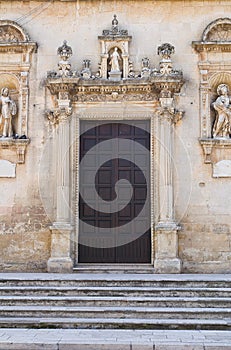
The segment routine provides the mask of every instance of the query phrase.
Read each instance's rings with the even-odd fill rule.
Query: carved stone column
[[[154,265],[156,273],[177,273],[181,272],[181,261],[178,256],[178,239],[177,232],[179,228],[175,222],[174,211],[174,190],[173,175],[174,163],[173,165],[174,137],[173,132],[174,125],[182,116],[182,112],[176,111],[173,107],[173,98],[169,97],[160,98],[159,121],[160,128],[159,139],[159,169],[160,173],[159,178],[159,194],[160,198],[159,205],[160,210],[159,217],[159,221],[155,229],[156,234],[155,237],[155,260]]]
[[[69,191],[70,187],[69,180],[69,154],[70,140],[69,119],[73,109],[70,106],[70,101],[67,93],[59,93],[58,108],[52,113],[54,118],[58,124],[56,147],[57,151],[56,166],[56,172],[57,176],[56,181],[57,202],[56,207],[56,220],[51,227],[51,255],[47,265],[49,272],[71,272],[73,267],[73,263],[70,257],[70,236],[72,229],[70,222]]]

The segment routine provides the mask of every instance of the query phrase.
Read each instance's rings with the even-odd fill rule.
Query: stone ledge
[[[23,164],[25,161],[25,155],[26,149],[31,140],[27,139],[22,139],[4,138],[0,138],[0,149],[11,149],[16,152],[17,158],[17,163],[19,164]]]
[[[213,149],[215,148],[218,149],[231,149],[231,137],[230,139],[208,138],[199,138],[199,141],[203,149],[204,153],[204,163],[208,164],[212,163],[211,157]]]

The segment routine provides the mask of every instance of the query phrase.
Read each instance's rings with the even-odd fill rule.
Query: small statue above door
[[[118,20],[115,14],[112,21],[112,28],[109,30],[103,30],[102,35],[98,37],[98,38],[101,43],[101,60],[100,64],[101,78],[108,79],[113,81],[117,81],[128,78],[129,74],[129,42],[131,41],[132,37],[128,35],[128,31],[120,29],[119,26]]]

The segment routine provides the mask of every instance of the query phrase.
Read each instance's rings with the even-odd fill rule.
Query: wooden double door
[[[150,199],[150,143],[149,120],[142,120],[119,122],[89,121],[82,120],[80,126],[80,166],[79,185],[80,189],[79,202],[79,230],[78,261],[84,263],[150,263],[151,259]]]

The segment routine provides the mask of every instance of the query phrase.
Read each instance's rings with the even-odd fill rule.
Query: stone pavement
[[[20,350],[24,349],[29,350],[104,350],[231,350],[231,331],[210,331],[158,330],[91,330],[69,329],[0,329],[0,350]]]

